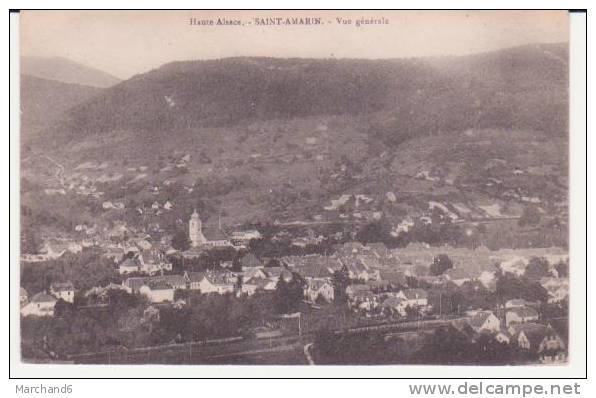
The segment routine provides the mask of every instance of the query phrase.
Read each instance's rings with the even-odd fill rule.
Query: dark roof
[[[360,259],[351,257],[342,257],[340,260],[342,264],[346,267],[349,272],[356,273],[356,274],[367,271],[367,270],[366,266],[362,263]]]
[[[364,283],[372,288],[386,288],[390,287],[391,284],[392,283],[386,280],[370,280]]]
[[[240,262],[243,267],[262,267],[263,263],[252,253],[248,253],[240,259]]]
[[[127,258],[121,263],[120,263],[119,267],[139,268],[141,266],[140,261],[137,256],[133,258]]]
[[[331,286],[330,283],[324,280],[311,279],[307,281],[307,284],[310,289],[315,291],[319,290],[322,286],[326,285],[326,284]]]
[[[370,291],[371,289],[372,288],[368,285],[362,284],[351,284],[346,288],[355,293],[360,292],[366,291]]]
[[[405,300],[399,297],[388,297],[382,304],[382,306],[387,307],[397,307],[401,305]]]
[[[395,285],[406,285],[407,281],[406,277],[404,273],[400,271],[388,270],[381,270],[380,272],[380,276],[381,280],[387,281]]]
[[[516,325],[512,328],[515,330],[515,336],[517,339],[522,332],[526,337],[530,343],[532,349],[536,349],[545,337],[551,335],[557,335],[556,331],[553,329],[541,324],[527,322],[522,324]]]
[[[30,301],[33,302],[56,302],[57,300],[56,298],[48,294],[43,292],[39,292],[32,297]]]
[[[59,292],[64,291],[70,291],[74,290],[74,286],[73,286],[72,282],[56,282],[51,284],[51,290]]]
[[[518,308],[513,308],[508,310],[508,312],[512,312],[517,314],[519,317],[523,318],[534,317],[538,317],[538,313],[535,308],[529,307],[516,307]]]
[[[265,267],[267,268],[263,268],[263,270],[267,275],[269,277],[282,277],[287,278],[291,277],[291,272],[286,269],[287,268],[281,267]]]
[[[151,281],[146,285],[152,290],[170,290],[174,288],[169,284],[164,281]]]
[[[301,275],[307,278],[330,278],[333,274],[333,270],[325,264],[317,263],[312,263],[310,264],[306,264],[294,267],[294,270]]]
[[[495,315],[490,311],[481,311],[477,313],[470,319],[469,323],[472,327],[477,328],[481,327],[491,315]]]
[[[228,238],[219,228],[211,227],[207,227],[202,230],[203,234],[207,240],[208,241],[214,241],[227,240]]]
[[[416,288],[418,289],[407,289],[403,290],[403,292],[406,298],[411,300],[412,299],[424,299],[428,297],[428,295],[426,291],[422,289]]]
[[[208,272],[204,274],[206,275],[205,276],[210,283],[214,285],[230,285],[234,284],[233,277],[233,275],[229,273],[225,272],[219,272],[221,273],[213,272]]]
[[[205,277],[205,273],[201,272],[188,272],[187,275],[190,282],[199,282]]]

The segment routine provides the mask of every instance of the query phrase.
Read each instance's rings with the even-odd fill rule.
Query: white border
[[[489,367],[411,366],[331,366],[327,367],[285,366],[193,366],[177,365],[173,366],[155,365],[138,366],[37,365],[21,364],[18,358],[19,315],[17,306],[11,307],[11,339],[12,353],[10,366],[12,377],[316,377],[466,377],[520,377],[529,378],[536,377],[555,378],[584,376],[586,352],[585,342],[586,252],[585,240],[586,206],[586,153],[585,97],[585,36],[586,22],[583,14],[573,14],[571,21],[571,77],[570,86],[572,111],[570,115],[570,157],[571,161],[570,180],[570,220],[571,230],[570,249],[572,297],[570,318],[572,330],[570,338],[570,362],[569,366]],[[18,118],[18,102],[13,91],[10,109],[13,123],[10,128],[11,146],[10,213],[13,221],[10,228],[10,265],[11,269],[10,292],[14,304],[18,296],[18,250],[19,180],[18,176],[19,158],[18,126],[15,122]],[[18,57],[12,51],[18,51],[14,33],[11,37],[11,71],[17,70]],[[10,80],[19,79],[13,73]]]

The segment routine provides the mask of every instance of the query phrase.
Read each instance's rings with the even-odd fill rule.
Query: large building
[[[199,215],[195,209],[190,218],[189,223],[189,238],[192,247],[197,247],[202,245],[206,243],[207,241],[205,237],[202,232],[202,223],[200,219]]]
[[[217,247],[230,246],[232,245],[230,241],[219,227],[217,228],[206,228],[204,232],[202,222],[196,210],[194,210],[189,221],[189,238],[191,245],[191,252],[192,248],[209,247]]]

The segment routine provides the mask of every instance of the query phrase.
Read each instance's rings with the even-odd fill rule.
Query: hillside
[[[59,57],[43,57],[23,56],[20,61],[21,74],[31,75],[36,77],[65,83],[69,83],[102,88],[109,87],[119,83],[120,79],[98,69],[83,65],[68,59]]]
[[[119,220],[146,230],[156,228],[171,232],[178,229],[195,206],[210,224],[220,215],[225,226],[249,222],[338,222],[359,225],[381,216],[395,228],[406,219],[428,216],[438,206],[462,224],[495,220],[494,239],[514,239],[501,244],[559,244],[567,239],[564,224],[567,217],[567,65],[564,45],[539,45],[462,57],[376,61],[237,58],[212,61],[176,62],[118,84],[71,109],[23,154],[22,181],[22,204],[32,228],[41,223],[53,235],[84,222],[106,227]],[[525,207],[534,206],[546,219],[540,227],[525,231],[523,237],[512,232]],[[161,208],[167,201],[174,205],[170,210]],[[160,210],[145,212],[156,203]]]
[[[75,108],[57,128],[69,139],[75,134],[89,135],[117,130],[151,130],[165,132],[203,127],[231,125],[251,121],[324,115],[358,115],[384,112],[397,119],[402,134],[426,134],[433,131],[459,130],[469,128],[521,128],[545,131],[551,134],[564,135],[567,130],[567,59],[559,45],[528,46],[486,54],[438,59],[348,60],[237,58],[208,61],[174,62],[108,89],[94,100]]]
[[[21,75],[20,81],[21,85],[21,136],[24,141],[28,141],[40,131],[53,124],[63,116],[64,112],[76,105],[84,102],[100,92],[101,89],[94,87],[59,82],[35,77],[27,75]]]

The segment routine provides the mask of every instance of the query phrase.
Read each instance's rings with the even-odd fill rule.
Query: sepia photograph
[[[570,333],[570,302],[586,281],[572,278],[570,263],[570,12],[566,11],[449,10],[151,11],[23,11],[19,12],[18,95],[19,101],[19,262],[10,266],[18,278],[19,300],[11,293],[11,308],[19,307],[15,354],[24,365],[248,365],[361,366],[377,365],[567,367],[576,334]]]

